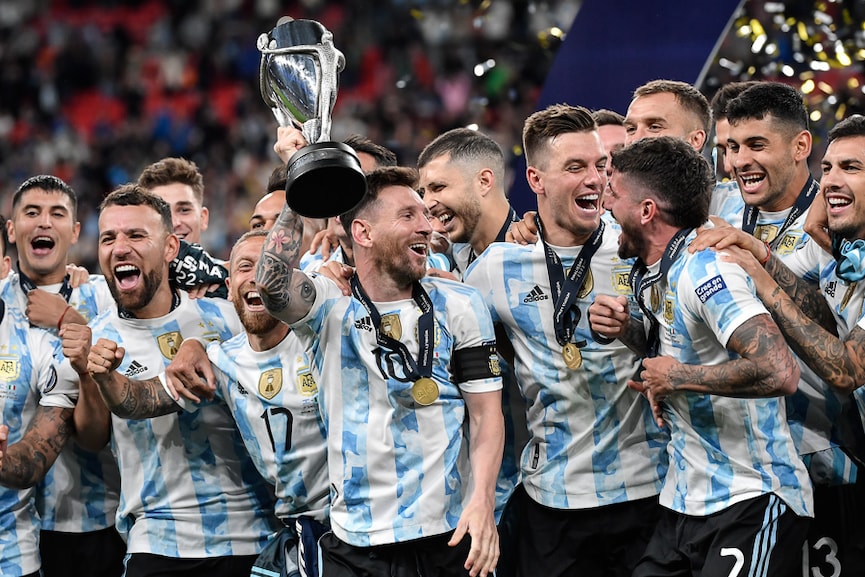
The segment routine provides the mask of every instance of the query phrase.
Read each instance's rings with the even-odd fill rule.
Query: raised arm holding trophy
[[[355,152],[343,143],[330,141],[331,117],[337,94],[339,72],[345,67],[344,55],[334,47],[332,33],[314,20],[296,20],[284,16],[269,33],[263,33],[256,43],[261,54],[260,73],[260,90],[265,103],[270,107],[278,123],[284,127],[293,126],[301,130],[309,145],[297,152],[288,163],[286,202],[296,213],[313,218],[324,218],[340,214],[354,207],[366,191],[365,177]]]

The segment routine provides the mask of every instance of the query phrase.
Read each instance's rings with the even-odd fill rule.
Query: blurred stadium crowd
[[[265,191],[267,178],[278,161],[272,150],[277,124],[259,95],[257,36],[271,29],[282,14],[318,20],[334,33],[335,45],[346,55],[346,69],[342,74],[332,137],[338,140],[357,132],[393,149],[402,163],[413,164],[420,149],[439,133],[456,126],[478,124],[506,148],[518,145],[522,123],[532,109],[556,49],[579,8],[578,0],[496,2],[392,1],[381,2],[305,0],[280,3],[275,0],[17,0],[0,4],[0,212],[8,214],[12,191],[28,176],[51,172],[69,182],[79,194],[82,235],[71,260],[95,270],[96,208],[101,198],[119,184],[135,180],[143,167],[165,156],[182,156],[196,162],[205,178],[205,203],[211,210],[211,223],[203,242],[214,255],[225,257],[233,239],[247,229],[251,207]]]

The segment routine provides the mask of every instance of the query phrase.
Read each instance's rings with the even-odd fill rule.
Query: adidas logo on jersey
[[[354,326],[357,328],[362,330],[373,331],[373,327],[372,322],[370,316],[367,316],[355,321]]]
[[[126,377],[132,377],[148,370],[146,366],[141,365],[137,360],[133,360],[130,364],[125,373],[124,373]]]
[[[248,395],[248,391],[239,383],[236,384],[238,393],[242,395],[242,396],[246,396]]]
[[[523,299],[523,302],[526,303],[536,302],[549,299],[548,295],[544,294],[540,287],[537,285],[535,285],[528,295]]]

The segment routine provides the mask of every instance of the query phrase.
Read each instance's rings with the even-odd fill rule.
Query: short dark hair
[[[286,190],[287,182],[287,165],[280,165],[275,168],[270,175],[267,187],[267,193],[271,193],[277,190]]]
[[[203,203],[204,184],[202,175],[194,162],[182,158],[168,157],[155,162],[144,169],[138,179],[138,184],[148,189],[159,186],[177,183],[188,185],[192,188],[195,197],[199,204]]]
[[[857,113],[846,118],[838,123],[829,131],[827,140],[830,144],[837,139],[851,137],[865,137],[865,116]]]
[[[715,183],[712,168],[701,154],[683,140],[667,136],[641,139],[617,151],[613,151],[611,161],[614,170],[628,176],[650,190],[658,201],[665,216],[664,221],[679,228],[694,228],[703,225],[708,217],[710,196]]]
[[[758,82],[728,102],[727,107],[727,118],[732,126],[741,121],[751,119],[761,120],[770,115],[774,121],[779,123],[791,136],[809,128],[809,122],[807,109],[801,94],[797,89],[779,82]]]
[[[489,136],[479,131],[466,128],[456,128],[439,135],[424,148],[418,157],[417,164],[419,170],[435,159],[445,154],[449,154],[452,161],[467,163],[483,163],[493,170],[496,178],[503,183],[504,173],[504,156],[501,148],[496,141]]]
[[[598,127],[611,125],[616,126],[624,126],[625,117],[620,113],[607,109],[599,109],[592,112],[594,118]]]
[[[655,94],[672,93],[679,104],[698,118],[704,130],[709,133],[711,121],[711,113],[708,101],[700,91],[690,84],[680,81],[659,79],[651,81],[637,88],[634,93],[633,98]]]
[[[166,231],[170,234],[173,230],[171,208],[169,204],[159,196],[152,193],[141,185],[137,183],[129,183],[120,186],[106,196],[99,206],[100,213],[106,208],[112,206],[149,206],[159,214]]]
[[[591,112],[583,107],[564,104],[554,104],[529,116],[525,121],[522,136],[527,165],[537,165],[538,159],[543,157],[543,153],[553,139],[562,134],[597,131],[597,124]]]
[[[28,190],[39,189],[49,192],[59,192],[66,195],[69,199],[72,211],[72,218],[74,222],[77,218],[77,208],[78,200],[75,191],[66,183],[56,176],[43,174],[31,177],[26,180],[18,187],[13,195],[12,205],[13,213],[19,205],[23,196]]]
[[[366,174],[367,186],[367,191],[356,206],[340,215],[340,221],[349,238],[351,238],[351,223],[363,212],[377,201],[379,193],[386,187],[395,186],[406,186],[415,190],[418,183],[418,175],[416,170],[406,167],[380,167]]]
[[[731,82],[724,85],[715,93],[710,103],[713,120],[716,122],[720,119],[727,117],[727,106],[730,100],[735,98],[748,88],[759,83],[761,81],[744,81],[740,82]]]
[[[357,152],[362,152],[370,155],[375,159],[377,168],[397,165],[397,158],[395,153],[387,148],[376,143],[364,136],[357,134],[353,134],[343,140],[343,143],[349,146]]]

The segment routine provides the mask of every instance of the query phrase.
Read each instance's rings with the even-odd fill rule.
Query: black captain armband
[[[454,352],[452,364],[454,382],[459,383],[472,380],[493,378],[501,375],[499,360],[495,344],[484,344],[479,346],[460,349]]]

